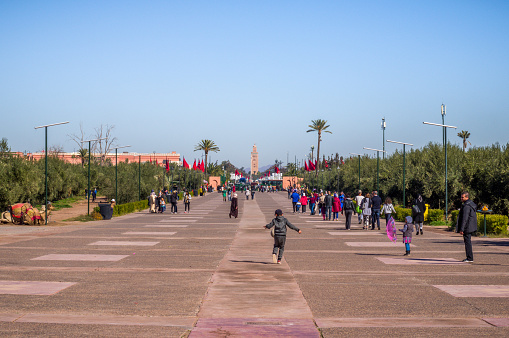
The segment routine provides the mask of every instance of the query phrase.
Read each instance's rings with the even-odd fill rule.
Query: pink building
[[[170,163],[177,163],[178,165],[182,165],[180,158],[180,154],[175,152],[167,153],[140,153],[118,152],[117,159],[119,163],[127,160],[129,163],[133,162],[137,163],[139,161],[142,163],[148,162],[157,164],[162,166],[166,164],[166,160]],[[58,157],[66,162],[76,164],[81,164],[79,153],[75,152],[73,153],[59,153]],[[44,159],[45,155],[43,151],[39,153],[27,153],[26,156],[36,160]],[[115,152],[106,154],[106,159],[110,159],[113,164],[115,163]],[[91,154],[96,157],[100,154]],[[88,155],[87,157],[85,161],[88,161]],[[24,156],[20,152],[19,155]]]

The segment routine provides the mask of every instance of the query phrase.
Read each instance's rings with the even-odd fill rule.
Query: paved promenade
[[[364,231],[354,218],[352,231],[344,231],[344,217],[338,222],[323,222],[320,217],[293,213],[286,193],[256,193],[255,200],[246,201],[243,195],[239,199],[239,219],[228,219],[229,202],[223,202],[220,194],[213,193],[193,200],[190,214],[158,214],[138,213],[110,220],[62,227],[35,227],[20,229],[10,226],[0,226],[0,337],[56,336],[167,337],[294,337],[391,336],[453,337],[476,336],[509,337],[509,240],[474,238],[474,264],[460,262],[465,255],[461,236],[425,226],[424,236],[413,237],[411,257],[403,257],[404,245],[391,243],[383,231]],[[270,221],[276,208],[281,208],[288,219],[302,230],[302,234],[289,230],[282,265],[272,263],[272,237],[262,227]]]

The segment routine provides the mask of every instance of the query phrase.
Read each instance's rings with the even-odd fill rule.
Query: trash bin
[[[198,195],[198,190],[194,189],[193,192],[193,197],[199,196]]]
[[[110,204],[101,204],[100,202],[99,207],[99,211],[102,216],[104,220],[108,220],[112,218],[112,212],[113,212]]]

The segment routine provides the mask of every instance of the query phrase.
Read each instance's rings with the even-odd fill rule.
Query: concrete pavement
[[[229,202],[223,202],[220,194],[214,193],[192,201],[191,213],[165,214],[138,213],[110,220],[32,232],[25,235],[0,230],[0,336],[115,336],[218,337],[277,336],[292,337],[387,336],[402,334],[416,336],[509,336],[509,239],[474,239],[474,264],[461,263],[465,255],[461,236],[426,226],[424,236],[414,237],[411,257],[403,257],[404,244],[391,244],[382,231],[363,231],[354,218],[353,231],[344,231],[344,217],[338,222],[321,221],[321,217],[307,214],[293,214],[286,193],[257,193],[254,200],[239,199],[240,211],[238,220],[228,218]],[[283,264],[271,264],[272,238],[262,227],[271,220],[276,208],[282,208],[286,217],[304,231],[301,235],[289,230]]]

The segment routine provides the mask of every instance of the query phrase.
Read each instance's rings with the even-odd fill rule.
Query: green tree
[[[318,171],[320,164],[320,148],[321,136],[322,132],[332,133],[331,131],[327,130],[329,127],[326,120],[316,119],[318,120],[311,120],[312,124],[307,126],[310,128],[307,132],[312,132],[316,131],[318,134],[317,157],[316,155],[317,160],[316,169],[315,167],[316,176],[318,175]]]
[[[195,150],[193,151],[199,151],[203,150],[205,154],[205,161],[204,165],[205,169],[205,174],[207,174],[207,160],[209,151],[217,152],[220,151],[219,147],[212,140],[204,139],[206,140],[201,140],[200,143],[195,146]]]
[[[463,139],[463,151],[465,152],[467,145],[467,141],[470,145],[471,143],[467,140],[470,136],[470,132],[462,130],[462,131],[457,134],[458,136],[459,137]]]

